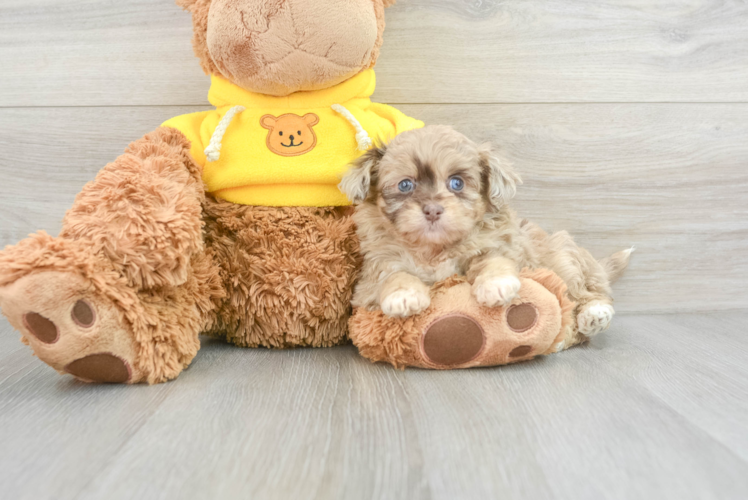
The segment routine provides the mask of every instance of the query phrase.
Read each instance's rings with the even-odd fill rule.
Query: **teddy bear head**
[[[177,4],[192,12],[194,31],[193,46],[206,74],[221,76],[246,90],[276,96],[283,96],[299,91],[319,90],[336,85],[373,66],[376,62],[383,39],[385,9],[397,0],[177,0]]]

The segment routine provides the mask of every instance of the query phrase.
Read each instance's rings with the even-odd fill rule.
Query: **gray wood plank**
[[[636,316],[617,318],[611,330],[588,345],[532,362],[502,368],[447,372],[399,371],[361,359],[352,347],[317,350],[276,351],[240,349],[207,339],[193,366],[174,382],[156,387],[107,387],[82,385],[59,376],[23,351],[0,366],[0,440],[3,451],[0,455],[0,481],[11,498],[300,498],[443,499],[462,498],[577,498],[739,499],[748,495],[745,407],[717,403],[748,397],[745,367],[731,385],[722,383],[734,375],[732,366],[744,358],[744,351],[722,350],[721,363],[697,353],[720,353],[723,337],[748,320],[748,311],[689,316]],[[17,342],[4,321],[0,325],[0,352]],[[733,443],[724,443],[724,425],[730,420]],[[703,335],[702,324],[709,324],[714,335]],[[29,367],[13,373],[12,365]]]
[[[602,368],[611,375],[635,381],[741,458],[748,462],[748,346],[748,312],[711,313],[661,317],[653,316],[626,316],[618,318],[610,334],[599,337],[592,345]]]
[[[380,80],[378,98],[384,102],[414,103],[487,102],[748,102],[748,4],[734,1],[704,0],[699,2],[630,0],[621,2],[488,0],[473,3],[460,0],[402,0],[389,11],[387,39],[378,68]],[[89,0],[4,0],[0,6],[0,106],[28,106],[205,104],[208,83],[191,53],[191,20],[168,0],[121,0],[115,3]]]
[[[76,382],[70,377],[62,377],[34,357],[28,347],[20,345],[17,334],[3,317],[0,321],[0,462],[2,490],[0,497],[22,500],[61,499],[76,498],[82,489],[99,475],[116,456],[117,452],[157,409],[167,395],[178,386],[167,384],[154,387],[92,386]]]
[[[361,498],[413,499],[429,498],[413,421],[407,410],[407,401],[396,385],[397,373],[384,367],[372,367],[360,361],[351,347],[315,351],[303,350],[288,352],[249,351],[211,343],[207,360],[203,359],[185,375],[184,391],[163,406],[140,435],[120,450],[118,460],[86,488],[80,498],[99,498],[106,492],[137,492],[138,498]],[[206,404],[195,405],[195,398],[203,399]],[[129,494],[115,495],[111,498],[127,498]]]
[[[740,308],[748,304],[748,130],[748,105],[405,105],[400,108],[431,123],[450,123],[477,140],[493,141],[526,178],[515,203],[520,214],[539,223],[550,231],[567,229],[598,257],[635,244],[639,248],[626,275],[615,287],[618,311],[684,311]],[[188,107],[0,109],[0,148],[7,153],[0,160],[0,246],[15,242],[39,228],[56,235],[63,215],[84,183],[131,142],[169,117],[203,108]]]

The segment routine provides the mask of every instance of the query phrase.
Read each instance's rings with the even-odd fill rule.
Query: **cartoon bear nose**
[[[428,221],[433,222],[437,221],[444,212],[444,207],[440,205],[436,204],[430,204],[423,206],[423,211]]]
[[[290,135],[289,138],[291,141],[292,142],[293,142],[295,138],[294,135]]]

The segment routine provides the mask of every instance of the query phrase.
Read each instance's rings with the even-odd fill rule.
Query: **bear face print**
[[[319,123],[319,117],[315,114],[311,113],[301,116],[289,113],[278,117],[269,114],[262,117],[261,122],[262,127],[269,130],[267,141],[267,146],[272,152],[281,156],[291,157],[306,154],[315,148],[317,140],[313,127]]]

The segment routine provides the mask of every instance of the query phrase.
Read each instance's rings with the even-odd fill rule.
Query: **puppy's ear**
[[[495,153],[490,145],[486,144],[479,147],[479,153],[482,172],[483,190],[486,197],[495,210],[510,200],[516,195],[517,185],[522,183],[520,176],[515,172],[510,163],[505,160],[499,158]]]
[[[375,146],[360,157],[351,165],[351,169],[346,173],[339,184],[339,188],[348,198],[353,204],[360,204],[366,199],[370,190],[372,183],[376,183],[376,178],[379,164],[386,153],[386,146]]]

